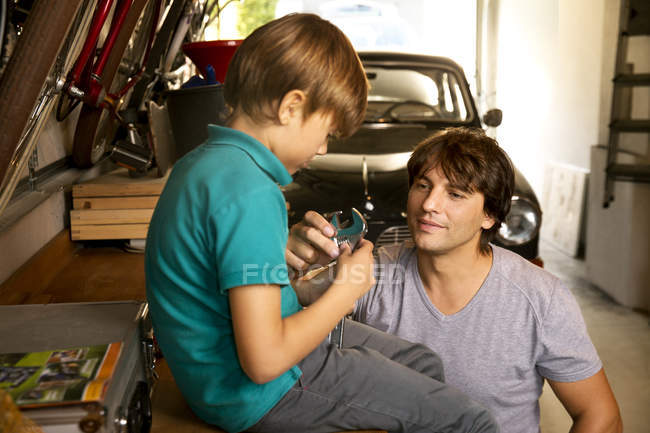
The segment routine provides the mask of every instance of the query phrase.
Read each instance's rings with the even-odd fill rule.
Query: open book
[[[121,351],[122,343],[118,343],[54,350],[39,352],[0,354],[0,389],[5,389],[20,408],[28,408],[96,401],[102,400],[114,371]]]

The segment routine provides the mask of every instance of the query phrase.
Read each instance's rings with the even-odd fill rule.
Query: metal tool
[[[332,239],[336,242],[339,247],[346,243],[350,245],[351,250],[355,249],[361,240],[366,234],[368,229],[366,220],[357,209],[351,207],[351,219],[340,221],[344,211],[337,211],[326,214],[331,223],[336,228],[337,233]],[[344,316],[330,333],[328,338],[331,344],[335,344],[342,349],[345,324],[346,319]]]
[[[337,211],[326,214],[331,217],[330,221],[337,231],[337,234],[332,239],[336,242],[339,247],[347,242],[353,251],[355,249],[361,239],[367,234],[368,228],[366,220],[358,210],[354,208],[351,208],[351,219],[341,221],[341,216],[343,215],[343,211]]]

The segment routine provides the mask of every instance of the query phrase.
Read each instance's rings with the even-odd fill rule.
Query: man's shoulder
[[[532,303],[541,304],[548,304],[556,288],[561,285],[560,279],[544,269],[534,264],[517,254],[504,248],[495,245],[491,245],[493,253],[493,264],[492,275],[493,279],[498,279],[500,285],[503,290],[507,288],[517,291],[526,297]]]
[[[377,249],[376,255],[379,263],[382,264],[395,264],[399,263],[406,264],[415,253],[415,246],[411,240],[407,240],[400,243],[393,244],[382,246]]]

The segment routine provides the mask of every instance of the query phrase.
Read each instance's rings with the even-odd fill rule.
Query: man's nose
[[[444,202],[443,197],[444,192],[437,189],[433,188],[425,198],[422,204],[423,210],[427,212],[440,212]]]
[[[317,152],[318,155],[324,155],[326,154],[328,149],[328,144],[326,140],[319,148]]]

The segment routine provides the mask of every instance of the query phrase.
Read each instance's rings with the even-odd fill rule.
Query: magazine
[[[102,400],[120,355],[122,344],[118,343],[62,349],[39,352],[0,354],[0,389],[5,390],[19,407],[28,408],[96,401]]]

